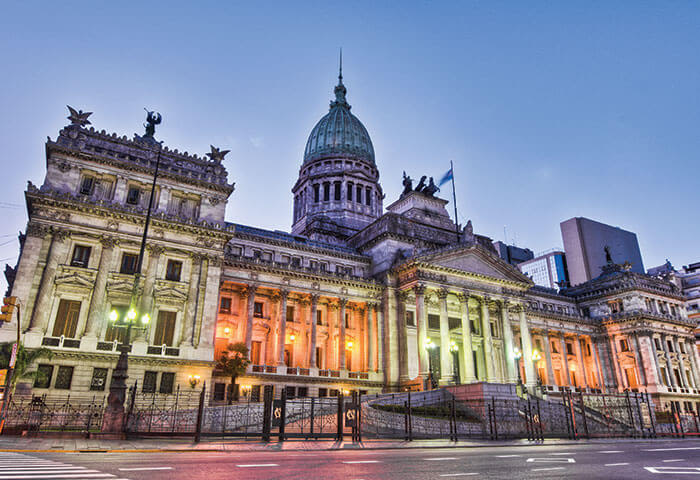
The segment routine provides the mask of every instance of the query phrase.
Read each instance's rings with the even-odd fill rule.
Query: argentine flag
[[[452,180],[453,178],[453,171],[452,166],[443,176],[439,182],[438,186],[441,186],[446,183]]]

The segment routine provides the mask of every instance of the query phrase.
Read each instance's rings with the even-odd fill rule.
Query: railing
[[[146,354],[152,355],[175,356],[179,356],[180,351],[179,348],[174,347],[170,347],[164,344],[160,346],[148,346]]]

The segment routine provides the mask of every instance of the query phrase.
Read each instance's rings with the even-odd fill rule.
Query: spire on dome
[[[341,106],[349,109],[350,107],[346,100],[346,96],[347,90],[342,81],[343,78],[342,73],[342,49],[341,47],[340,52],[339,70],[338,83],[334,90],[335,96],[336,98],[334,102],[331,102],[330,108],[332,109],[336,106]]]

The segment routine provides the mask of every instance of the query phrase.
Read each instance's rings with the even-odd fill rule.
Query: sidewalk
[[[379,440],[371,439],[360,443],[328,441],[289,440],[281,443],[274,440],[268,443],[257,441],[246,441],[239,438],[220,440],[205,439],[196,445],[189,439],[174,439],[168,438],[121,440],[65,438],[31,438],[16,436],[1,436],[0,441],[0,452],[41,452],[84,453],[189,452],[226,452],[351,450],[397,449],[413,448],[496,447],[507,446],[516,447],[538,445],[576,445],[592,443],[610,443],[655,442],[678,441],[678,438],[662,439],[636,439],[612,438],[585,440],[547,439],[543,442],[532,442],[525,440],[490,441],[484,440],[461,440],[457,442],[446,440],[418,440],[410,442],[399,440]],[[689,442],[698,441],[689,438]]]

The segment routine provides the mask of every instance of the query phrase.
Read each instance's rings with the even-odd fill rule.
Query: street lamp
[[[433,342],[431,338],[427,338],[424,347],[428,351],[429,369],[429,376],[431,387],[434,388],[436,387],[436,382],[434,377],[433,366],[433,361],[431,352],[438,346]]]
[[[514,357],[515,361],[515,367],[517,372],[518,378],[518,385],[522,385],[522,379],[520,369],[520,358],[521,360],[523,354],[522,353],[521,349],[518,347],[514,347],[513,352]]]
[[[537,363],[542,357],[540,352],[536,349],[534,349],[532,353],[532,360],[535,365],[535,371],[537,380],[537,384],[540,390],[542,395],[544,395],[544,390],[539,372],[539,370],[537,367]]]
[[[453,365],[453,380],[455,384],[459,384],[458,363],[459,359],[452,355]],[[457,342],[451,339],[449,347],[449,351],[453,354],[459,351],[459,348]]]

